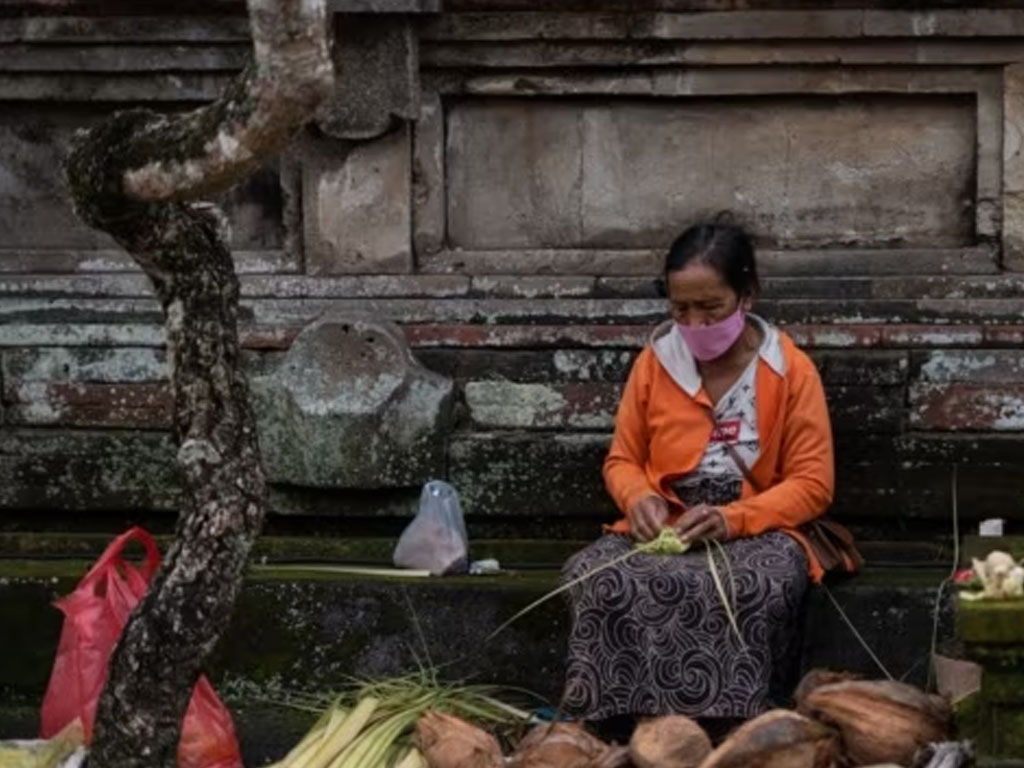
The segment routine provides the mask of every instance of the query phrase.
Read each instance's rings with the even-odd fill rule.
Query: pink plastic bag
[[[132,610],[146,592],[150,581],[161,560],[155,540],[142,528],[134,527],[115,539],[72,592],[54,603],[65,617],[54,665],[43,702],[41,716],[41,736],[49,739],[77,717],[82,720],[87,745],[91,741],[97,703],[106,679],[109,659]],[[232,718],[206,677],[200,676],[184,718],[177,756],[179,768],[243,768]],[[145,548],[145,559],[139,569],[123,558],[124,549],[131,541],[138,541]]]

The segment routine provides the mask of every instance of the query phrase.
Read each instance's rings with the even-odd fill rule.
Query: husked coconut
[[[490,734],[456,717],[429,710],[417,721],[414,740],[430,768],[501,768],[503,764],[501,749],[496,739]]]
[[[640,722],[634,730],[629,746],[630,756],[636,768],[695,768],[712,752],[712,744],[706,732],[693,720],[680,714],[653,718]]]
[[[606,751],[591,763],[591,768],[629,768],[631,764],[629,748],[621,746],[609,746]]]
[[[862,679],[860,675],[854,673],[820,668],[816,668],[807,672],[800,681],[794,693],[794,699],[797,711],[802,711],[803,704],[808,694],[815,689],[824,685],[852,680]]]
[[[772,710],[749,721],[738,728],[701,763],[699,768],[830,768],[838,756],[838,740],[834,731],[825,725],[788,710]]]
[[[856,766],[877,763],[911,764],[917,750],[929,743],[943,741],[948,737],[951,715],[950,705],[942,697],[927,694],[912,686],[892,681],[849,681],[820,686],[809,693],[801,706],[801,712],[836,727],[840,731],[845,757]]]
[[[535,726],[522,740],[508,763],[510,768],[592,768],[597,764],[610,768],[621,763],[625,751],[608,745],[585,730],[580,724],[571,722],[557,722]]]

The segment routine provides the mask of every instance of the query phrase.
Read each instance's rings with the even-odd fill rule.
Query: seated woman
[[[750,312],[759,285],[751,240],[738,226],[709,222],[688,229],[672,244],[665,261],[664,276],[672,319],[656,329],[632,368],[617,414],[614,438],[603,468],[607,489],[624,515],[605,536],[569,559],[562,576],[572,580],[628,551],[635,540],[648,541],[669,525],[691,542],[714,538],[724,543],[735,589],[735,616],[742,644],[732,630],[701,544],[682,556],[637,555],[582,582],[570,590],[573,618],[563,707],[574,715],[592,721],[624,716],[681,714],[704,719],[713,728],[763,713],[789,676],[799,647],[801,603],[808,580],[820,581],[823,569],[795,527],[824,513],[833,495],[833,447],[823,388],[816,367],[788,336]],[[723,582],[730,578],[720,559]]]

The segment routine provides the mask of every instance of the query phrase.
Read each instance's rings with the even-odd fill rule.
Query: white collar
[[[679,386],[691,397],[696,397],[701,387],[702,381],[696,362],[678,329],[677,323],[671,320],[658,326],[652,336],[652,348],[660,364]],[[752,313],[748,313],[748,317],[758,325],[763,334],[763,339],[758,351],[758,356],[774,371],[781,376],[785,376],[786,364],[778,330],[762,318]]]

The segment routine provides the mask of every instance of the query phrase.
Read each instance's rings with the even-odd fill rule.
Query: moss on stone
[[[957,609],[957,634],[962,641],[969,644],[1020,644],[1024,647],[1024,600],[1006,601],[986,601],[966,602],[959,599]]]
[[[343,562],[389,566],[396,541],[396,537],[276,536],[262,536],[253,549],[253,562],[299,562],[304,561]],[[68,558],[88,560],[99,556],[113,538],[108,534],[46,532],[0,532],[0,555],[16,558]],[[473,559],[494,558],[507,567],[529,567],[544,566],[555,570],[572,554],[588,544],[587,540],[569,539],[535,540],[531,539],[481,539],[471,540],[471,555]],[[161,549],[165,552],[172,536],[156,536]]]

